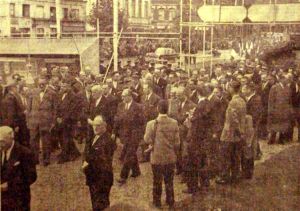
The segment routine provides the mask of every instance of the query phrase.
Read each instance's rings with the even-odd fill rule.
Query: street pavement
[[[56,159],[55,157],[58,153],[57,151],[52,157],[52,164],[47,167],[38,166],[38,179],[34,185],[32,185],[32,199],[31,203],[33,211],[52,210],[58,211],[62,210],[67,211],[81,211],[91,210],[91,205],[89,191],[85,183],[85,178],[80,169],[81,163],[80,159],[60,165],[55,163]],[[156,210],[151,206],[152,194],[152,175],[150,163],[140,164],[142,175],[137,178],[129,178],[126,184],[120,187],[116,180],[111,191],[111,206],[110,210],[132,210],[136,211],[143,210]],[[265,141],[261,141],[261,147],[263,154],[261,160],[257,161],[255,165],[259,165],[270,159],[275,155],[291,147],[294,147],[300,143],[293,142],[285,145],[268,145]],[[191,203],[193,199],[193,195],[183,194],[182,192],[186,187],[184,184],[180,183],[180,177],[176,175],[174,183],[175,189],[176,210],[182,210],[179,208],[186,204]],[[120,143],[114,157],[114,176],[115,180],[119,177],[121,167],[121,163],[118,159],[121,149]],[[213,181],[210,188],[211,191],[216,191],[216,185]],[[164,209],[168,209],[164,202],[165,200],[165,192],[163,191],[162,201],[164,205]],[[83,149],[83,144],[78,146],[82,152]]]

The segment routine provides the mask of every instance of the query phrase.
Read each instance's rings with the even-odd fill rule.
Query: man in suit
[[[246,101],[247,114],[252,116],[252,118],[255,136],[254,139],[255,139],[254,154],[254,159],[259,159],[262,155],[262,154],[258,140],[258,130],[262,117],[262,112],[261,112],[263,108],[262,103],[261,96],[256,93],[256,88],[255,84],[251,83],[242,88],[242,92]]]
[[[227,108],[224,127],[220,138],[221,142],[221,147],[224,154],[223,157],[223,170],[221,174],[221,178],[215,181],[219,184],[224,184],[232,182],[236,182],[239,176],[240,172],[240,164],[241,150],[243,142],[245,131],[245,120],[247,112],[246,108],[246,104],[244,100],[239,95],[240,88],[241,84],[237,81],[233,80],[230,84],[229,88],[232,98]]]
[[[77,149],[73,139],[74,126],[76,125],[78,116],[77,113],[81,110],[77,109],[76,96],[73,90],[72,89],[71,84],[63,83],[61,85],[61,90],[62,94],[57,108],[57,123],[62,130],[62,139],[60,144],[61,146],[61,154],[59,155],[59,159],[58,164],[61,164],[65,162],[73,160],[80,156],[79,150]]]
[[[115,117],[115,121],[113,135],[120,138],[124,145],[124,161],[119,180],[120,185],[125,184],[128,177],[131,170],[132,172],[132,177],[137,177],[141,174],[138,162],[137,151],[139,144],[143,137],[145,124],[145,120],[144,113],[142,105],[136,103],[133,100],[132,94],[130,89],[125,89],[122,93],[123,102],[119,104],[117,113]]]
[[[274,144],[276,137],[276,133],[279,133],[279,143],[284,144],[289,138],[289,131],[291,130],[293,117],[292,109],[292,104],[291,91],[288,85],[288,78],[284,75],[279,75],[279,82],[272,87],[270,91],[269,97],[268,108],[268,129],[270,133],[270,138],[268,144]]]
[[[157,118],[148,122],[146,128],[144,138],[145,142],[151,145],[151,161],[153,176],[153,205],[158,208],[161,207],[162,181],[164,180],[165,184],[166,194],[166,201],[169,207],[172,208],[175,202],[174,195],[174,191],[173,184],[175,167],[176,159],[176,154],[175,149],[179,147],[180,142],[179,133],[179,129],[177,121],[167,116],[168,108],[168,104],[166,100],[161,100],[158,105],[159,114]]]
[[[200,181],[201,188],[204,189],[208,188],[210,186],[207,168],[208,164],[207,159],[207,144],[210,140],[209,139],[209,131],[206,127],[210,125],[209,118],[209,112],[210,108],[209,105],[209,101],[204,96],[204,99],[200,100],[194,112],[190,116],[190,120],[191,124],[189,129],[188,138],[189,142],[187,147],[188,157],[186,170],[187,180],[187,189],[182,192],[192,194],[199,190],[198,184]]]
[[[300,142],[300,128],[299,130],[300,126],[300,76],[298,76],[297,80],[296,78],[295,91],[293,97],[292,95],[292,100],[294,109],[295,117],[298,128],[298,142]]]
[[[193,111],[196,107],[197,105],[190,100],[188,98],[188,89],[186,89],[182,86],[181,86],[177,88],[177,92],[176,94],[177,98],[179,101],[179,107],[177,116],[175,118],[178,122],[180,134],[180,147],[178,152],[177,153],[177,162],[176,164],[177,172],[175,173],[180,174],[187,171],[184,168],[184,167],[186,163],[187,151],[186,151],[188,139],[187,138],[188,129],[184,123],[188,117]],[[184,179],[186,175],[183,175]]]
[[[144,114],[146,122],[150,121],[156,118],[158,114],[157,105],[161,98],[156,94],[153,91],[153,89],[151,85],[145,84],[143,87],[143,94],[141,100],[142,105],[143,103],[144,109]],[[141,162],[147,162],[151,159],[150,158],[147,153],[144,153],[148,146],[148,144],[143,143],[141,144],[142,152],[142,158]]]
[[[111,138],[109,134],[106,129],[106,122],[102,116],[98,115],[92,120],[89,119],[88,122],[93,128],[94,135],[87,142],[85,147],[83,163],[82,168],[86,176],[86,183],[89,187],[91,197],[92,205],[94,211],[98,211],[106,209],[110,204],[109,196],[111,188],[113,184],[113,166],[112,168],[113,155],[116,148],[116,144]]]
[[[30,190],[30,186],[36,181],[37,177],[35,162],[33,153],[27,148],[21,145],[14,140],[14,132],[12,128],[7,126],[0,126],[0,139],[1,161],[1,210],[5,211],[18,210],[30,210],[30,201],[31,197]]]
[[[271,75],[270,74],[262,84],[261,97],[263,109],[262,107],[262,114],[261,123],[259,127],[259,137],[263,139],[266,139],[268,135],[267,126],[268,112],[269,94],[272,87],[275,83],[276,82],[275,78]]]
[[[220,160],[221,156],[219,148],[220,148],[220,139],[225,119],[225,115],[227,104],[222,101],[222,91],[220,87],[215,87],[212,92],[208,97],[208,101],[210,110],[208,117],[209,115],[210,124],[206,127],[209,131],[210,135],[209,136],[210,139],[209,144],[209,157],[210,161],[209,162],[210,166],[209,169],[212,177],[218,175],[221,169],[221,165]]]
[[[6,93],[2,101],[1,109],[2,117],[2,124],[13,128],[15,132],[15,139],[18,143],[23,145],[25,146],[29,146],[29,131],[27,127],[26,122],[25,110],[26,105],[23,104],[20,94],[18,92],[17,88],[17,84],[14,82],[10,82],[10,83],[6,85],[5,90],[6,88]]]
[[[54,127],[56,123],[56,118],[58,97],[57,92],[53,86],[49,84],[47,84],[47,80],[44,78],[39,78],[39,88],[33,89],[29,97],[28,114],[27,124],[30,131],[30,146],[33,150],[35,155],[35,159],[38,164],[39,160],[39,154],[40,138],[42,141],[42,151],[43,165],[47,167],[50,163],[51,143],[51,132]]]

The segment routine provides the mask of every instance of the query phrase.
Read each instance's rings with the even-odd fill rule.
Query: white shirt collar
[[[11,152],[14,146],[15,142],[14,140],[12,144],[10,147],[6,152],[6,156],[7,161],[8,161],[11,155]],[[2,165],[4,162],[4,156],[2,156]],[[2,153],[4,154],[5,152],[3,151]]]
[[[130,102],[125,105],[127,109],[130,109],[131,105],[133,101],[132,99]]]
[[[94,140],[93,138],[92,147],[94,145],[99,138],[100,136],[99,135],[95,135]]]
[[[97,100],[95,106],[95,107],[98,106],[102,98],[102,96],[100,96]]]
[[[247,102],[251,100],[250,99],[255,95],[255,92],[248,97],[247,98]]]
[[[159,112],[158,117],[159,118],[164,118],[168,116],[167,114],[160,114]]]

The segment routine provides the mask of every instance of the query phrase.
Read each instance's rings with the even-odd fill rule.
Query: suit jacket
[[[95,185],[95,184],[111,186],[113,185],[113,169],[112,165],[113,159],[113,155],[116,148],[116,143],[110,138],[110,134],[106,132],[98,138],[93,145],[94,136],[87,141],[84,152],[84,160],[89,164],[84,171],[86,178],[86,184],[89,185]]]
[[[238,95],[234,95],[229,103],[226,113],[224,127],[221,136],[221,141],[228,142],[235,142],[240,141],[240,139],[245,133],[245,126],[246,108],[246,104],[244,100]]]
[[[25,110],[24,106],[21,99],[19,95],[15,94],[8,92],[3,99],[1,107],[2,119],[2,124],[5,125],[12,127],[12,128],[26,126],[26,117],[24,112]]]
[[[252,116],[253,127],[256,128],[258,127],[261,121],[262,116],[262,112],[261,112],[263,108],[261,98],[258,94],[256,94],[249,99],[247,99],[246,106],[247,110],[247,114]]]
[[[30,149],[23,146],[15,142],[11,152],[10,157],[7,162],[7,163],[4,167],[1,160],[1,184],[6,183],[7,181],[8,186],[7,191],[1,192],[1,202],[2,206],[10,208],[9,210],[23,210],[24,208],[22,202],[30,200],[30,185],[36,181],[37,177],[36,168],[33,154]]]
[[[178,115],[175,119],[177,120],[180,125],[182,125],[188,116],[187,113],[196,108],[198,106],[190,100],[185,100],[184,104],[182,101],[179,105],[179,110]]]
[[[41,130],[50,130],[52,126],[56,123],[56,117],[57,109],[58,97],[57,90],[55,90],[52,86],[48,86],[44,92],[44,95],[41,101],[40,96],[40,89],[38,88],[33,90],[29,97],[28,114],[27,125],[29,129],[35,129],[39,128]]]
[[[146,121],[148,121],[152,120],[156,118],[158,114],[157,106],[161,98],[156,94],[154,93],[153,92],[148,100],[148,95],[142,95],[141,102],[143,104],[144,108],[144,114]]]
[[[285,132],[290,129],[293,116],[292,100],[291,96],[291,92],[289,88],[287,87],[283,87],[278,83],[271,88],[269,96],[268,111],[268,127],[269,131],[280,132]]]
[[[167,115],[163,116],[159,115],[157,119],[157,125],[156,134],[154,128],[155,120],[152,120],[147,123],[146,129],[144,137],[145,142],[153,146],[153,149],[151,153],[151,157],[150,162],[155,165],[163,165],[176,163],[176,159],[177,161],[175,150],[180,146],[179,129],[178,124],[176,120],[169,117]],[[153,140],[154,138],[155,136],[155,140]]]
[[[61,95],[57,107],[57,117],[59,117],[63,119],[62,124],[65,126],[71,126],[77,121],[78,117],[78,111],[77,107],[76,96],[74,92],[73,91],[69,91],[65,96],[63,100]]]
[[[144,115],[143,106],[133,101],[129,109],[127,111],[125,108],[125,103],[123,102],[119,104],[117,113],[115,117],[114,132],[124,143],[125,144],[138,144],[143,137],[145,126],[146,121]]]
[[[219,138],[220,137],[224,124],[225,118],[225,114],[227,105],[220,99],[217,96],[213,95],[209,100],[210,112],[209,117],[211,121],[210,129],[211,129],[212,134],[216,134]]]

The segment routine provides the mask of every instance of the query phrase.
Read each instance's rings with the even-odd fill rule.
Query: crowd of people
[[[119,61],[118,72],[109,72],[107,78],[103,71],[96,76],[84,71],[78,73],[66,67],[53,66],[51,70],[41,69],[39,76],[35,78],[34,84],[28,85],[17,73],[1,87],[0,136],[2,163],[1,189],[3,210],[24,210],[19,207],[29,203],[30,197],[19,197],[20,203],[9,203],[20,188],[15,186],[15,179],[22,180],[26,191],[36,178],[34,165],[49,166],[51,152],[59,149],[58,164],[76,160],[81,155],[74,142],[85,143],[82,168],[86,176],[91,195],[93,210],[102,210],[109,206],[109,193],[114,180],[112,163],[114,151],[117,147],[116,140],[120,140],[122,147],[120,158],[123,166],[117,183],[124,186],[129,176],[135,178],[141,176],[140,162],[151,162],[153,174],[153,204],[157,207],[161,207],[162,181],[166,183],[167,204],[172,208],[175,203],[173,185],[174,174],[180,175],[187,188],[184,192],[189,194],[208,189],[213,178],[219,184],[228,184],[235,183],[242,179],[252,179],[254,169],[254,160],[259,159],[263,153],[260,148],[260,140],[268,140],[268,144],[284,144],[292,140],[294,126],[300,127],[300,68],[294,65],[282,66],[275,62],[269,65],[257,59],[234,61],[224,64],[216,64],[211,72],[204,68],[188,72],[165,62],[162,67],[156,68],[156,63],[139,60],[133,64],[129,61],[124,67]],[[13,159],[15,145],[20,149],[19,158],[22,165],[30,159],[29,167],[21,167],[30,173],[30,181],[27,176],[13,173],[13,171],[21,171],[16,165],[13,169],[6,165],[6,154]],[[137,153],[140,147],[142,154],[140,160]]]

